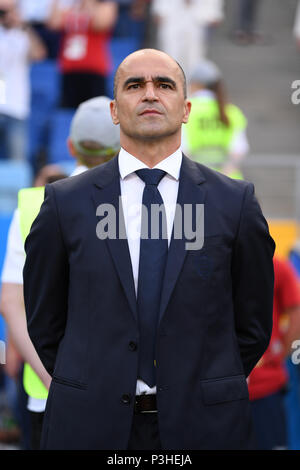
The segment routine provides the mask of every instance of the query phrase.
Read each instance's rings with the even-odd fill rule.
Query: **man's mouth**
[[[146,109],[141,113],[139,114],[141,115],[161,115],[161,114],[158,110],[149,108],[150,109]]]

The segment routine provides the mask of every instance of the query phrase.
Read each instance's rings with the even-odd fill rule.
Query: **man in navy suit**
[[[188,159],[180,151],[182,124],[187,122],[191,105],[187,99],[184,73],[178,64],[164,52],[147,49],[130,54],[120,65],[115,78],[115,98],[110,105],[113,122],[120,125],[121,151],[112,161],[78,176],[46,186],[44,204],[25,243],[27,256],[24,272],[24,288],[29,334],[44,365],[52,377],[43,430],[42,449],[250,449],[252,442],[247,377],[267,347],[272,330],[273,262],[274,244],[250,183],[233,180]],[[149,211],[154,206],[161,208],[155,224]]]

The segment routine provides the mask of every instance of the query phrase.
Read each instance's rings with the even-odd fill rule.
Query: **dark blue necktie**
[[[142,202],[142,215],[140,249],[138,282],[137,301],[140,335],[140,345],[139,366],[138,375],[149,387],[153,387],[156,383],[155,364],[155,353],[156,335],[159,313],[161,293],[164,273],[168,251],[168,243],[166,225],[166,216],[162,198],[157,186],[166,173],[162,170],[156,169],[142,169],[135,172],[145,183]]]

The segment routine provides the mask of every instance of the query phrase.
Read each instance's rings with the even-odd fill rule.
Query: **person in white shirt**
[[[24,160],[27,155],[27,121],[30,111],[30,99],[31,93],[30,86],[29,71],[31,62],[43,60],[46,56],[46,50],[43,43],[30,27],[24,27],[21,21],[15,0],[0,0],[0,148],[0,158],[6,158],[18,160]]]
[[[208,29],[210,25],[217,25],[224,19],[224,4],[223,0],[171,0],[153,0],[151,7],[154,18],[158,26],[157,35],[157,47],[178,61],[184,70],[188,78],[194,66],[199,60],[207,55],[208,41]]]
[[[48,389],[52,379],[43,366],[34,348],[28,335],[24,308],[23,291],[23,280],[22,273],[25,261],[24,245],[22,240],[19,219],[19,212],[17,208],[14,213],[9,231],[6,254],[2,272],[2,285],[0,310],[7,324],[9,335],[17,351],[24,361],[28,362]],[[67,143],[70,153],[76,161],[76,167],[70,176],[77,175],[110,159],[119,150],[119,129],[111,123],[109,107],[110,100],[106,97],[96,97],[81,104],[74,115],[70,129],[70,136]],[[29,396],[28,407],[32,417],[33,429],[41,425],[41,420],[45,407],[46,401]],[[41,186],[58,178],[58,173],[62,172],[59,166],[48,166],[39,173],[35,181],[35,186]],[[6,365],[6,369],[11,375],[16,376],[18,368],[18,359],[12,350],[9,355],[10,361]],[[38,448],[38,442],[32,442],[32,448]],[[39,437],[39,428],[37,433]]]

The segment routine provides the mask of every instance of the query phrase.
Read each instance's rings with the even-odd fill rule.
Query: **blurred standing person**
[[[275,256],[273,260],[275,279],[273,313],[273,328],[271,340],[268,348],[249,376],[248,380],[249,396],[251,404],[254,426],[258,448],[264,450],[287,449],[287,442],[286,415],[284,401],[284,393],[289,380],[285,362],[286,358],[290,355],[292,342],[300,337],[300,294],[298,277],[292,266],[288,261],[280,259]]]
[[[42,40],[47,50],[47,59],[56,59],[58,53],[60,33],[49,30],[46,24],[52,7],[53,0],[18,0],[18,3],[21,17],[24,22],[32,27]]]
[[[6,158],[18,160],[25,160],[27,151],[27,121],[30,111],[30,90],[29,67],[31,61],[38,61],[44,59],[46,55],[46,50],[42,42],[30,27],[25,27],[20,18],[16,0],[0,0],[0,145],[1,149],[0,154],[0,158]]]
[[[24,251],[21,233],[19,234],[17,230],[18,218],[18,210],[16,210],[10,226],[8,237],[7,247],[2,276],[2,288],[0,304],[1,313],[5,320],[7,326],[6,339],[6,362],[3,368],[6,377],[10,378],[15,387],[15,398],[14,411],[21,433],[21,437],[20,444],[22,449],[26,450],[33,449],[32,444],[37,437],[32,438],[32,432],[36,434],[36,426],[34,421],[30,419],[30,411],[37,411],[42,407],[41,401],[32,399],[29,407],[28,404],[28,395],[23,383],[24,371],[24,358],[30,357],[31,362],[34,368],[40,376],[44,384],[49,388],[50,382],[50,378],[34,350],[33,345],[26,342],[26,328],[24,308],[24,304],[22,292],[22,284],[17,284],[22,278],[22,267],[24,264]],[[43,185],[57,180],[66,177],[61,168],[56,165],[47,165],[41,169],[36,178],[35,182],[35,186]],[[35,419],[41,416],[41,413],[34,413]]]
[[[10,348],[10,360],[6,366],[10,372],[16,374],[20,368],[20,362],[21,358],[26,361],[24,372],[24,387],[29,397],[28,406],[31,415],[32,431],[32,449],[38,449],[47,395],[51,379],[41,362],[28,335],[25,315],[23,293],[23,280],[22,273],[25,260],[24,242],[33,220],[38,212],[44,196],[44,185],[61,178],[59,167],[52,165],[47,165],[38,175],[35,181],[35,188],[28,188],[20,191],[18,208],[14,213],[9,232],[6,254],[2,274],[1,311],[7,324],[10,337],[14,344],[16,349]],[[76,175],[110,160],[119,148],[119,129],[111,121],[109,105],[110,101],[107,97],[96,97],[81,104],[75,114],[71,123],[70,136],[67,143],[70,154],[76,159],[76,167],[71,176]]]
[[[298,2],[295,19],[294,28],[294,35],[296,39],[299,50],[300,52],[300,0],[298,0]]]
[[[203,57],[207,56],[207,28],[211,25],[215,25],[223,20],[223,0],[174,0],[171,2],[168,0],[153,0],[152,5],[152,13],[155,17],[158,29],[157,32],[157,42],[158,48],[165,52],[179,62],[184,70],[188,78],[194,65]]]
[[[110,0],[98,1],[94,0],[53,0],[53,5],[47,25],[51,29],[62,32],[61,46],[58,59],[60,68],[62,81],[61,90],[61,108],[77,108],[83,101],[106,94],[106,78],[112,68],[109,46],[110,37],[117,18],[118,10],[117,2]]]
[[[243,113],[237,106],[227,102],[225,96],[223,80],[221,72],[215,63],[204,59],[193,69],[190,79],[190,98],[192,105],[189,121],[183,128],[182,148],[184,152],[194,160],[216,170],[220,171],[228,176],[241,179],[243,176],[240,169],[241,162],[246,156],[249,150],[249,145],[246,133],[247,120]]]
[[[136,40],[139,48],[144,44],[146,32],[146,26],[148,21],[150,0],[114,0],[118,5],[119,10],[118,18],[113,33],[113,38],[122,38],[126,39],[131,38]]]
[[[257,17],[260,0],[239,0],[238,11],[238,22],[237,28],[234,34],[234,37],[237,43],[245,45],[260,40],[261,38],[256,28],[257,26]]]

